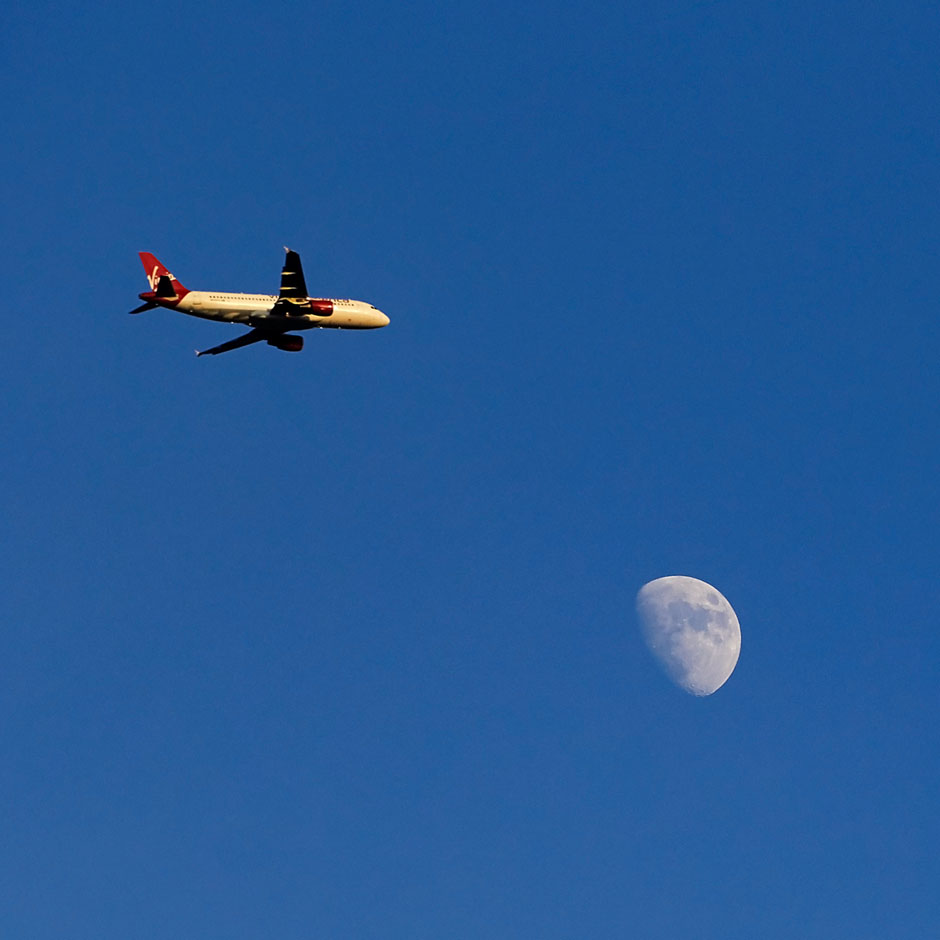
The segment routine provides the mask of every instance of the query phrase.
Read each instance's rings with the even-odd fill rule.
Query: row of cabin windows
[[[224,300],[238,300],[251,299],[255,300],[260,299],[267,301],[276,299],[275,295],[210,295],[209,299],[217,301]],[[333,302],[347,304],[354,302],[349,299],[334,299]]]
[[[218,294],[209,294],[209,300],[256,300],[260,299],[265,301],[278,299],[274,297],[262,294],[260,298],[255,294],[237,294],[233,296]],[[351,304],[352,300],[334,300],[333,304]],[[375,310],[375,306],[371,309]]]

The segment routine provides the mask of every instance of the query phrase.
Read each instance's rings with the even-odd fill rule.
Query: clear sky
[[[38,0],[4,13],[3,272],[0,690],[0,934],[12,938],[827,938],[926,938],[940,926],[938,788],[938,299],[940,124],[937,3],[508,2],[55,4]],[[190,288],[276,291],[285,243],[301,253],[311,291],[371,301],[392,318],[383,331],[310,333],[299,356],[257,346],[197,362],[191,352],[236,336],[238,329],[159,311],[127,317],[146,284],[136,252],[151,250]],[[735,605],[744,638],[736,672],[712,698],[692,698],[669,683],[643,647],[633,597],[647,580],[675,573],[710,581]]]

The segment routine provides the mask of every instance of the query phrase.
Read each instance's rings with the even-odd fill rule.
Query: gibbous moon
[[[718,590],[701,580],[684,576],[668,576],[646,583],[638,592],[636,604],[642,631],[647,646],[674,682],[689,693],[699,696],[710,695],[724,684],[734,669],[740,653],[741,635],[738,619],[730,604]]]

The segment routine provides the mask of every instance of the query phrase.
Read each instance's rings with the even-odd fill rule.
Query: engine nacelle
[[[312,314],[316,316],[326,317],[332,315],[333,311],[333,304],[331,300],[315,299],[309,300]]]
[[[268,344],[284,351],[297,352],[302,350],[304,342],[303,337],[292,335],[280,335],[267,340]]]

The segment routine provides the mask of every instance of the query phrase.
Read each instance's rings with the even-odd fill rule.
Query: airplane
[[[215,355],[262,341],[283,351],[298,352],[303,348],[303,336],[289,335],[288,331],[318,328],[353,329],[373,329],[387,326],[390,318],[371,304],[351,299],[311,298],[308,294],[299,254],[285,247],[286,256],[278,295],[189,290],[150,252],[139,253],[151,290],[137,295],[145,302],[129,313],[136,314],[161,307],[202,318],[247,325],[250,331],[230,341],[206,350],[196,351],[196,356]]]

